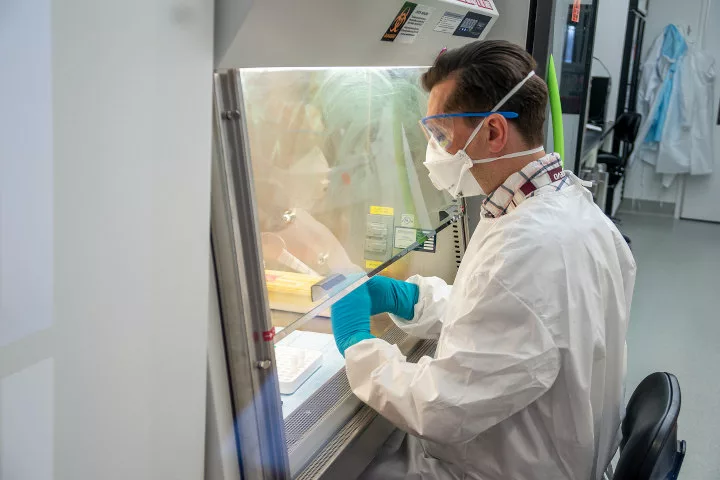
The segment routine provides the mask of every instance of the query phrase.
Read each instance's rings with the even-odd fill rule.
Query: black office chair
[[[624,175],[628,160],[633,151],[635,142],[640,128],[642,117],[639,113],[631,112],[624,112],[617,119],[611,128],[604,132],[602,138],[606,137],[612,132],[614,132],[614,143],[619,151],[615,153],[604,151],[598,151],[597,164],[605,164],[609,174],[605,210],[606,215],[611,216],[615,189],[618,184]]]
[[[625,418],[622,424],[622,438],[619,461],[612,480],[676,480],[685,455],[686,447],[685,441],[677,442],[677,422],[681,405],[681,397],[679,383],[674,375],[662,372],[656,372],[645,378],[634,392],[628,404]]]

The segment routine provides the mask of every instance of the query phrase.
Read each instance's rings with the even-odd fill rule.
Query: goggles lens
[[[455,118],[462,117],[467,117],[484,118],[494,114],[498,114],[508,119],[518,118],[518,114],[514,112],[488,112],[484,113],[459,113],[435,115],[423,118],[419,122],[420,126],[428,141],[434,140],[439,146],[447,151],[453,143],[454,122]]]
[[[419,121],[419,123],[428,141],[429,142],[434,140],[442,149],[447,149],[452,145],[453,135],[453,123],[452,118],[436,118],[430,117]]]

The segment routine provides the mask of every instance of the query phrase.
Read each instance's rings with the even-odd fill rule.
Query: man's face
[[[435,85],[430,92],[428,103],[427,116],[437,115],[447,113],[473,113],[471,112],[449,112],[445,111],[445,106],[449,97],[453,93],[456,86],[456,82],[454,78],[449,78]],[[449,153],[454,154],[465,146],[476,126],[469,123],[465,118],[459,117],[454,117],[447,120],[452,124],[452,141],[446,149]],[[483,127],[478,133],[473,141],[465,150],[471,158],[485,158],[490,156],[488,141],[488,132],[490,125],[500,115],[493,115],[485,120]]]
[[[429,93],[427,116],[440,115],[438,114],[451,113],[445,111],[445,106],[449,97],[455,89],[456,81],[451,78],[443,81],[435,85]],[[445,150],[453,154],[462,149],[473,130],[460,118],[453,118],[448,120],[452,122],[453,141]]]

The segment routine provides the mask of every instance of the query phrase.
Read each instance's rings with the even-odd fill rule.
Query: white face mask
[[[463,148],[454,154],[448,152],[431,139],[428,144],[425,165],[429,172],[429,177],[435,187],[439,190],[447,190],[454,199],[460,196],[466,197],[486,194],[469,171],[474,164],[488,163],[505,158],[514,158],[543,151],[544,147],[540,146],[529,150],[508,154],[497,157],[474,160],[469,157],[465,150],[474,139],[484,124],[484,118],[473,132]],[[532,71],[505,96],[490,112],[496,112],[536,73]]]

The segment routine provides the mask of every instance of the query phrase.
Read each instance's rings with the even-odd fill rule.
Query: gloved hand
[[[411,283],[397,280],[379,275],[375,275],[366,283],[371,301],[371,315],[388,312],[407,320],[412,320],[414,316],[414,307],[418,300],[419,296],[419,287]]]
[[[370,319],[371,301],[368,291],[367,282],[348,294],[343,298],[331,306],[331,319],[333,332],[338,350],[344,356],[347,348],[365,339],[374,338],[370,331]]]

